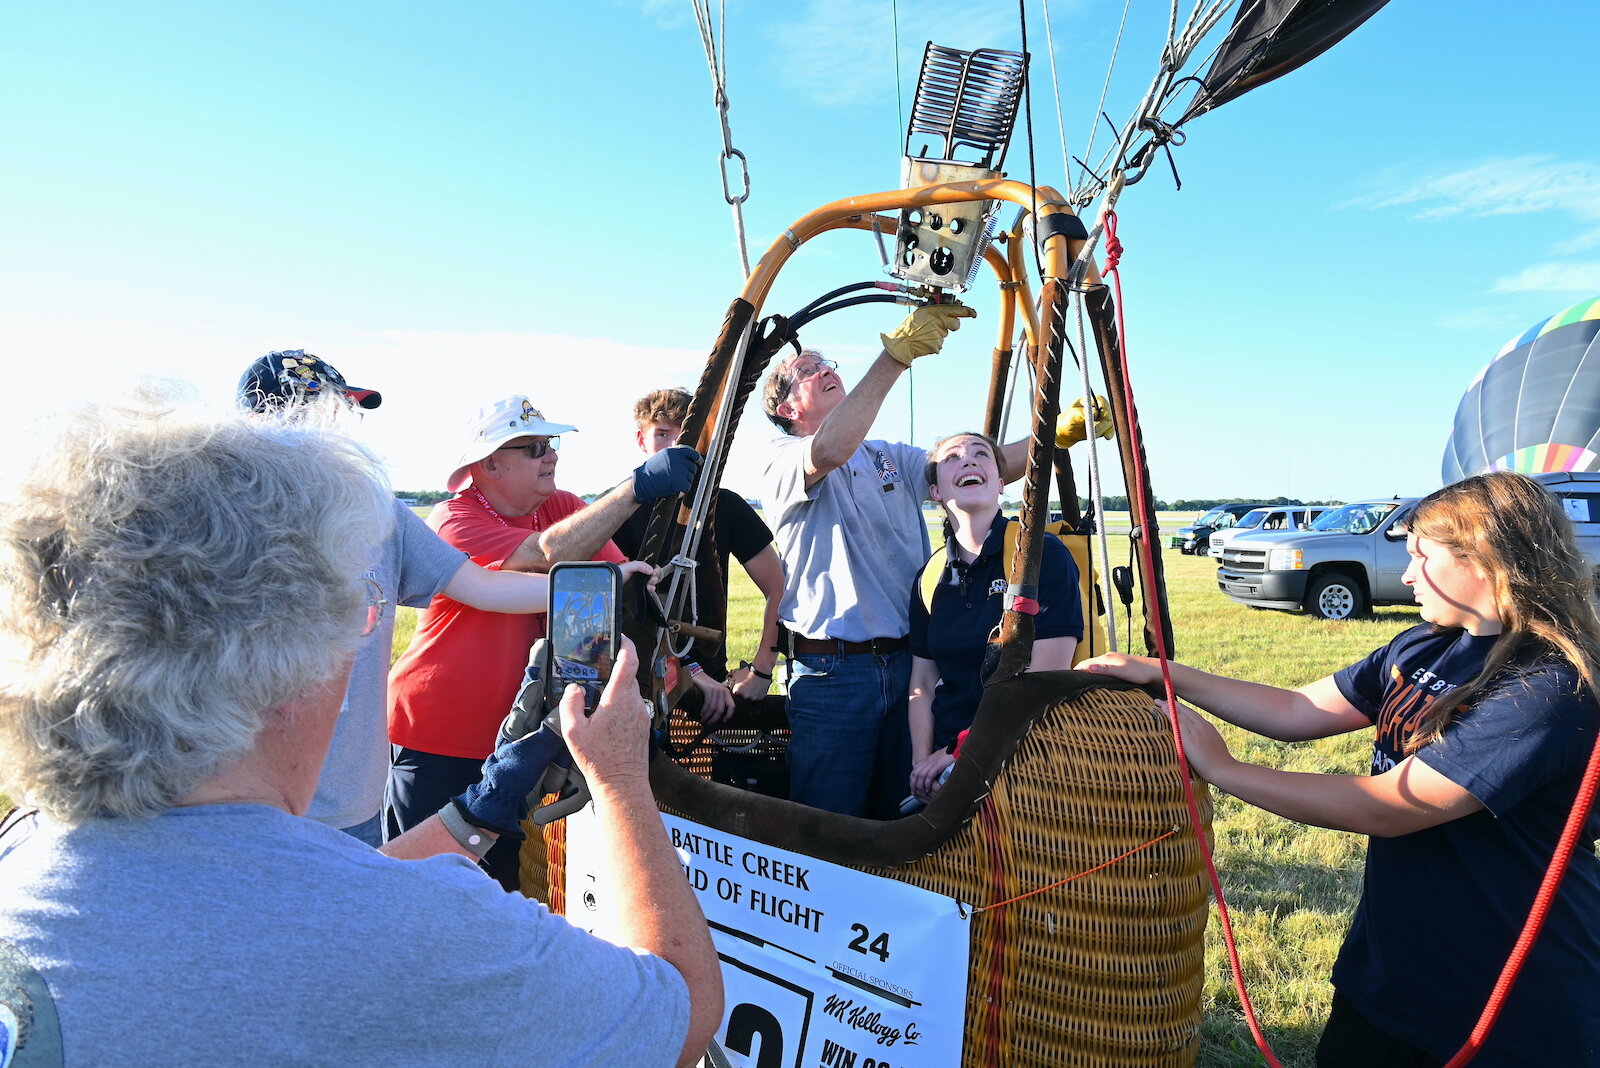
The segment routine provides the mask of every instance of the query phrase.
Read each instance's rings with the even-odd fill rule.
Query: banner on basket
[[[961,1060],[969,953],[970,909],[945,896],[663,815],[663,822],[711,927],[725,983],[725,1017],[718,1038],[736,1068],[956,1068]],[[589,809],[568,818],[567,918],[582,927],[591,909],[603,908],[606,890],[597,880]]]

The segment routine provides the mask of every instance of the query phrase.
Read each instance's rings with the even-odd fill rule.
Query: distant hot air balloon
[[[1512,470],[1525,473],[1600,470],[1600,298],[1584,301],[1538,324],[1509,341],[1470,385],[1459,404],[1440,470],[1444,484],[1490,470]]]

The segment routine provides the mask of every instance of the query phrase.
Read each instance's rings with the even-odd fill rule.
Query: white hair
[[[392,504],[374,461],[360,446],[324,428],[230,415],[222,418],[182,414],[165,394],[148,390],[114,405],[84,406],[54,418],[54,433],[0,510],[0,786],[59,818],[153,815],[179,802],[223,764],[248,752],[268,714],[340,671],[358,643],[366,587],[361,577],[392,525]]]

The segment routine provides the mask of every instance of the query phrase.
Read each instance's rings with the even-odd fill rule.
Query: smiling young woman
[[[944,438],[930,451],[927,466],[930,498],[946,509],[945,573],[927,605],[923,603],[920,574],[910,594],[912,670],[909,697],[909,715],[913,754],[909,793],[926,802],[938,787],[941,774],[953,763],[958,736],[971,725],[982,693],[990,644],[1005,608],[1007,577],[1003,574],[1007,519],[1000,515],[1000,496],[1006,473],[1004,453],[989,436],[969,431]],[[1056,537],[1044,538],[1031,670],[1069,668],[1084,629],[1077,568],[1069,551]]]

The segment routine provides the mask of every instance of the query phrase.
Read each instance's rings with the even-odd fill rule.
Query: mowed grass
[[[1362,836],[1299,825],[1214,793],[1215,858],[1230,910],[1245,982],[1268,1040],[1285,1068],[1309,1068],[1332,993],[1327,979],[1359,893],[1364,847]],[[1163,551],[1178,661],[1212,672],[1285,687],[1300,686],[1357,660],[1420,619],[1414,610],[1388,607],[1363,620],[1332,624],[1293,614],[1251,609],[1226,599],[1216,587],[1212,560]],[[1214,913],[1208,926],[1200,1067],[1258,1066],[1262,1062],[1247,1028],[1229,970],[1219,924]],[[1291,746],[1258,738],[1227,725],[1222,728],[1236,754],[1258,763],[1288,770],[1356,774],[1366,772],[1371,740],[1364,733]],[[751,657],[759,637],[761,596],[737,566],[730,582],[728,661]],[[410,639],[416,612],[401,608],[396,631],[396,656]],[[1126,538],[1112,539],[1113,563],[1127,561]],[[1190,517],[1162,514],[1157,520],[1163,533]],[[1126,516],[1108,515],[1108,530],[1126,531]],[[1119,613],[1117,627],[1124,648],[1129,648],[1127,619]],[[1132,623],[1136,631],[1144,625],[1136,612]]]

